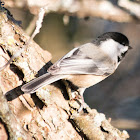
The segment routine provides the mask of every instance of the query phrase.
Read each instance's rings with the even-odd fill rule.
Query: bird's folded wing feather
[[[105,57],[103,58],[101,54],[98,53],[102,53],[100,51],[96,50],[96,52],[92,52],[93,55],[92,58],[87,54],[84,52],[85,48],[85,47],[89,47],[90,44],[89,43],[77,48],[75,48],[59,60],[53,65],[47,71],[53,75],[60,74],[89,74],[100,75],[104,75],[106,73],[111,74],[113,70],[111,66],[111,64],[109,64],[108,60],[111,60],[107,57]],[[97,57],[98,55],[98,59]],[[87,45],[89,46],[86,46]],[[99,57],[100,56],[102,57]]]

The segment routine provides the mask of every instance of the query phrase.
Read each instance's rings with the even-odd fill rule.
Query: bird
[[[25,84],[21,87],[21,90],[25,93],[34,93],[40,88],[55,82],[61,79],[64,79],[70,81],[74,86],[78,87],[79,91],[79,93],[83,98],[83,94],[86,88],[88,88],[100,82],[115,72],[123,58],[124,58],[127,52],[132,48],[129,44],[129,40],[128,39],[124,34],[117,32],[106,32],[90,42],[77,47],[73,49],[56,62],[51,66],[49,68],[45,74]]]

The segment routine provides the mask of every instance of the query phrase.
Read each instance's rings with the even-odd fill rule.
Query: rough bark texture
[[[34,41],[31,41],[25,52],[24,52],[17,58],[6,68],[2,71],[0,73],[0,117],[2,121],[7,127],[8,136],[12,139],[16,139],[20,138],[25,139],[36,139],[43,140],[41,139],[54,140],[73,140],[87,139],[94,140],[105,140],[103,139],[112,140],[126,140],[129,136],[126,131],[120,131],[112,126],[109,120],[106,119],[104,114],[98,113],[96,110],[88,108],[86,112],[82,112],[78,113],[77,110],[79,106],[76,100],[69,101],[66,92],[65,87],[61,81],[45,87],[41,89],[35,94],[29,94],[23,93],[20,89],[21,85],[25,82],[27,82],[34,78],[37,73],[39,76],[46,72],[47,68],[51,65],[50,61],[51,57],[50,53],[41,49]],[[27,41],[29,38],[22,30],[17,24],[18,23],[10,14],[5,8],[1,8],[0,17],[0,63],[0,67],[4,65],[11,56],[11,55],[16,53]],[[5,97],[7,100],[6,102]]]

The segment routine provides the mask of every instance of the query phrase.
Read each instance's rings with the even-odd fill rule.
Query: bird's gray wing
[[[107,56],[102,54],[102,52],[95,46],[91,43],[87,43],[87,44],[81,46],[77,48],[75,48],[59,60],[53,65],[47,71],[53,75],[60,74],[91,74],[98,75],[111,74],[114,69],[112,67],[109,61],[110,61],[110,58]],[[87,50],[88,48],[89,50],[89,51]],[[90,52],[91,51],[93,52]]]

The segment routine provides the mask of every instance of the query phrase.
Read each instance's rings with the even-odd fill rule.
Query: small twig
[[[24,51],[27,47],[31,41],[31,39],[32,41],[34,37],[40,32],[40,28],[42,27],[43,17],[44,19],[45,9],[44,8],[40,8],[39,17],[38,15],[38,20],[36,22],[36,27],[33,33],[25,45],[22,45],[24,46],[20,49],[22,50],[20,50],[10,58],[10,59],[4,66],[0,67],[0,71],[1,71],[7,67],[11,62],[23,52],[24,52]]]
[[[41,26],[42,28],[43,17],[44,19],[45,9],[44,8],[40,8],[39,17],[36,23],[36,28],[28,42],[29,45],[31,39],[32,40],[40,31]]]
[[[113,120],[112,123],[114,126],[120,129],[124,129],[135,130],[140,130],[140,122],[139,122],[136,120],[120,119],[115,119],[117,120]]]
[[[36,22],[38,17],[36,14],[31,21],[28,26],[25,30],[25,32],[29,35],[31,35],[36,26]]]

